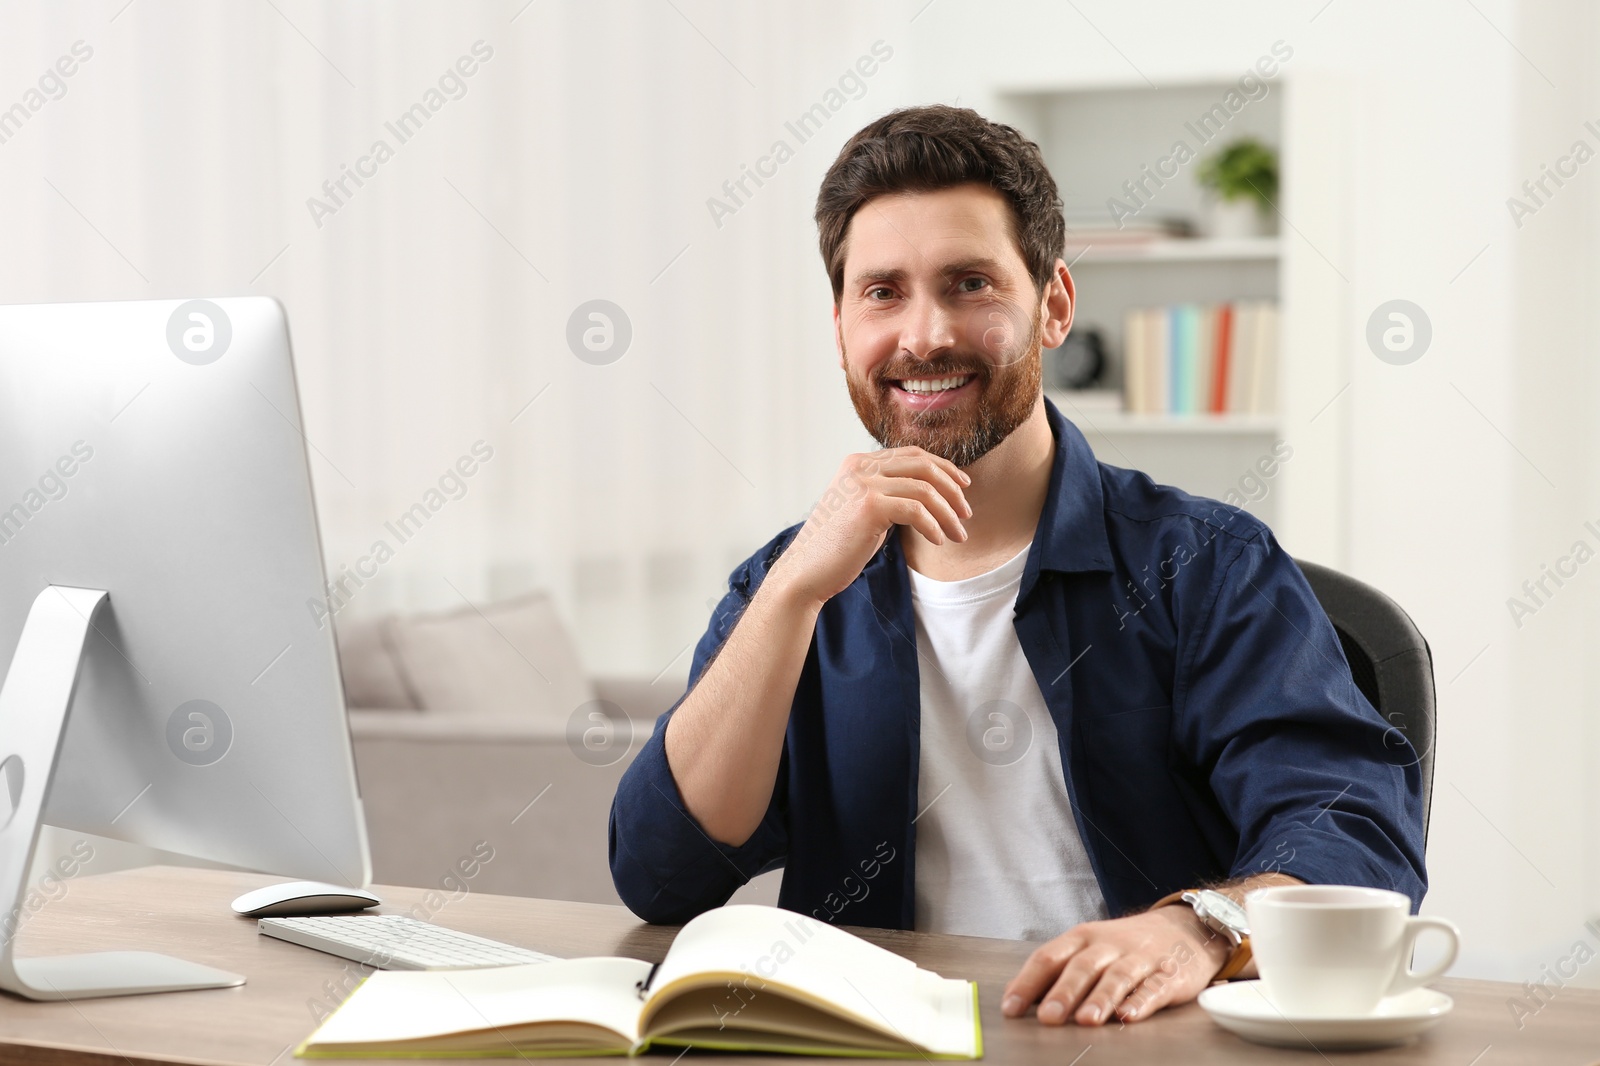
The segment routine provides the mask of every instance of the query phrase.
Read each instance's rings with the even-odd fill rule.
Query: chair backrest
[[[1435,688],[1430,647],[1410,617],[1397,603],[1375,588],[1345,574],[1311,562],[1296,561],[1338,634],[1357,687],[1388,723],[1409,742],[1419,757],[1424,792],[1423,827],[1426,838],[1433,786],[1436,725]],[[1396,741],[1395,750],[1404,750]]]

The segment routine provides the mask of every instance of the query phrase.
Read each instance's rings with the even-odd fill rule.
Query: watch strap
[[[1250,938],[1247,934],[1233,950],[1221,969],[1213,977],[1213,981],[1224,981],[1232,979],[1242,972],[1253,958]]]
[[[1213,978],[1214,981],[1229,980],[1242,972],[1252,959],[1250,937],[1246,934],[1233,949],[1221,968]],[[1183,898],[1186,893],[1196,890],[1184,889],[1167,895],[1151,906],[1150,910],[1154,911],[1166,906],[1179,903],[1188,904]]]

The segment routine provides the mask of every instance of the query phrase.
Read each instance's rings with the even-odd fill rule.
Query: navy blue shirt
[[[1017,636],[1054,722],[1073,816],[1112,916],[1144,908],[1170,892],[1220,880],[1277,871],[1311,882],[1398,889],[1418,906],[1425,891],[1421,777],[1415,755],[1356,688],[1335,631],[1300,570],[1262,522],[1237,508],[1157,484],[1144,474],[1097,462],[1081,433],[1046,403],[1056,447],[1049,490],[1023,574],[1013,617]],[[676,924],[718,905],[755,874],[782,866],[781,906],[840,924],[913,929],[920,720],[918,652],[907,568],[898,537],[892,534],[855,582],[823,606],[795,694],[773,797],[759,828],[739,847],[713,841],[688,812],[674,782],[662,742],[672,711],[664,714],[617,788],[609,823],[610,860],[615,886],[629,909],[647,921]],[[737,569],[692,659],[692,687],[799,526],[780,534]]]

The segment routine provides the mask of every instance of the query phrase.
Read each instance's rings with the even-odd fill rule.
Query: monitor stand
[[[30,609],[8,673],[0,687],[0,798],[10,809],[0,809],[0,988],[34,1000],[60,1000],[237,986],[245,982],[243,976],[152,952],[120,951],[49,957],[14,958],[14,941],[28,891],[27,879],[37,842],[43,808],[61,745],[93,617],[109,599],[107,591],[52,585],[42,590]]]

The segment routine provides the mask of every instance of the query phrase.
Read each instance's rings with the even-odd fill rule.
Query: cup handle
[[[1407,918],[1407,925],[1402,935],[1403,945],[1397,972],[1386,995],[1396,995],[1424,985],[1444,974],[1456,961],[1460,944],[1460,934],[1458,928],[1450,921],[1435,917],[1413,916]],[[1426,930],[1436,930],[1447,935],[1449,942],[1448,950],[1440,962],[1424,973],[1411,970],[1410,965],[1416,942],[1420,935]]]

